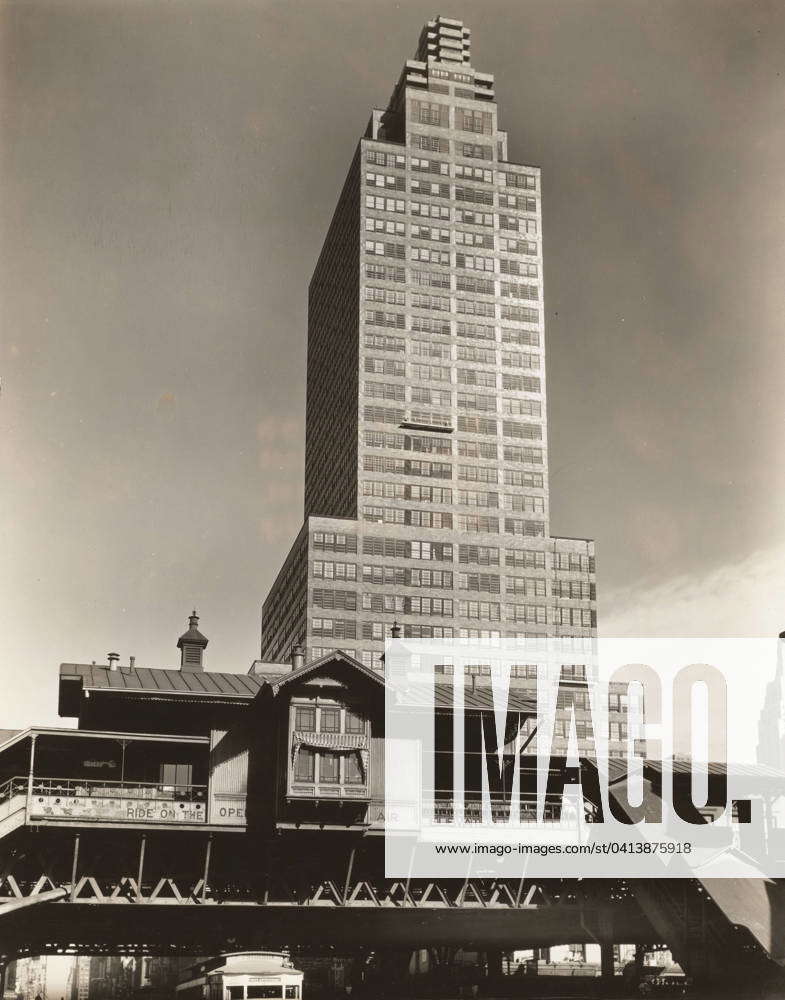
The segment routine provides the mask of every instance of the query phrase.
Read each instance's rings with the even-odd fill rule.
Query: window
[[[248,1000],[275,1000],[282,997],[282,987],[278,985],[272,986],[247,986],[247,994]]]
[[[230,1000],[243,1000],[244,996],[244,987],[240,986],[229,986],[229,996]]]
[[[500,578],[497,574],[479,573],[463,573],[458,575],[458,586],[460,590],[479,591],[487,591],[493,593],[500,593]]]
[[[405,178],[401,176],[379,174],[367,172],[365,176],[366,185],[384,188],[391,188],[397,190],[405,190]]]
[[[449,230],[434,227],[412,224],[411,229],[411,234],[412,238],[437,241],[440,242],[450,242],[450,234]]]
[[[378,166],[385,167],[404,169],[406,164],[404,155],[389,153],[384,151],[370,150],[366,154],[366,162],[374,164]]]
[[[460,415],[458,418],[458,429],[465,432],[488,435],[497,435],[497,421],[488,418]]]
[[[455,191],[455,200],[458,201],[493,206],[494,202],[494,194],[492,190],[469,188],[468,187],[456,186]]]
[[[335,733],[340,732],[340,709],[336,708],[326,708],[322,707],[320,710],[320,732],[328,732]]]
[[[318,578],[325,579],[336,579],[357,580],[357,565],[352,563],[335,562],[316,560],[313,564],[313,575]]]
[[[344,784],[363,784],[364,778],[357,754],[347,754],[344,759]]]
[[[455,174],[456,178],[466,178],[479,181],[490,184],[493,183],[493,174],[491,170],[479,167],[458,164],[455,169]]]
[[[496,388],[496,376],[495,372],[473,368],[471,369],[458,369],[458,383],[466,385],[475,385],[485,387]]]
[[[285,996],[286,1000],[299,1000],[299,985],[286,985],[285,988]]]
[[[296,760],[294,775],[295,781],[313,783],[315,778],[315,754],[313,750],[305,747],[300,747]]]
[[[502,342],[516,344],[523,346],[539,346],[540,340],[538,331],[521,329],[516,329],[502,328]]]
[[[490,112],[477,111],[463,108],[456,109],[456,128],[464,131],[468,131],[480,134],[492,134],[492,124],[493,120]]]
[[[376,286],[369,286],[365,288],[365,298],[369,300],[398,305],[405,305],[405,292],[397,290],[378,287]]]
[[[505,397],[502,401],[504,414],[516,416],[541,417],[541,404],[539,400],[533,400],[517,398],[511,399]]]
[[[488,227],[493,228],[494,224],[494,213],[484,213],[466,209],[456,209],[456,221],[460,223],[471,225]]]
[[[413,194],[425,195],[433,197],[450,198],[450,188],[449,184],[436,182],[431,182],[418,179],[412,179],[410,189]]]
[[[456,276],[456,290],[461,291],[490,295],[495,294],[494,288],[495,284],[494,280],[490,279],[482,278],[472,275],[464,275],[460,274]]]
[[[536,190],[536,176],[531,174],[505,172],[500,175],[500,180],[508,187],[513,187],[522,188],[530,190]]]
[[[404,199],[389,198],[375,195],[366,195],[365,204],[367,209],[391,212],[404,213],[406,210],[406,203]],[[536,253],[536,249],[532,252]]]
[[[449,175],[449,164],[443,161],[437,161],[415,157],[411,157],[411,168],[416,171],[436,174]]]
[[[500,621],[501,616],[499,604],[481,601],[458,601],[458,613],[459,617],[467,618],[482,619],[488,621]]]
[[[405,267],[395,267],[377,264],[367,263],[365,266],[365,273],[366,277],[373,280],[403,282],[406,280]]]
[[[545,556],[544,552],[527,550],[507,549],[505,553],[505,565],[509,567],[519,567],[541,569],[545,569]]]
[[[425,102],[417,100],[412,100],[412,106],[413,120],[421,124],[443,127],[447,127],[449,123],[449,109],[448,105],[432,102]]]
[[[469,255],[461,253],[456,253],[456,267],[466,269],[490,272],[494,272],[494,258],[486,257],[475,255]]]
[[[188,763],[169,763],[160,765],[160,781],[161,785],[179,790],[183,790],[192,784],[192,765]]]
[[[365,221],[365,230],[373,232],[384,232],[392,235],[405,236],[405,225],[403,221],[388,220],[368,217]]]
[[[319,771],[320,781],[324,783],[337,784],[340,780],[340,758],[338,754],[321,752],[320,754]]]
[[[481,145],[463,142],[459,144],[458,150],[461,156],[469,158],[488,160],[493,160],[493,151],[491,146]]]
[[[446,206],[427,203],[411,202],[411,211],[413,215],[422,217],[446,220],[450,220],[450,208]]]
[[[504,460],[507,462],[517,462],[527,464],[543,464],[543,450],[540,448],[531,448],[516,446],[510,446],[504,445]],[[516,485],[518,484],[510,480],[507,485]]]
[[[501,305],[501,318],[514,321],[535,323],[539,323],[539,310],[517,305]]]
[[[308,707],[298,706],[295,711],[295,729],[301,731],[314,732],[316,729],[316,711],[314,707]]]
[[[542,488],[544,481],[543,474],[529,471],[504,469],[504,481],[505,485],[528,487]]]
[[[361,734],[365,732],[365,720],[363,716],[349,709],[346,709],[345,716],[345,731],[348,733],[357,733]]]
[[[449,153],[449,141],[435,136],[412,134],[410,136],[410,142],[413,147],[430,151],[444,153]]]
[[[458,245],[474,247],[479,247],[494,250],[494,238],[492,234],[479,233],[468,231],[459,230],[455,232],[455,241]]]
[[[475,563],[479,565],[499,565],[499,548],[471,545],[459,545],[459,563]]]
[[[489,325],[474,323],[458,322],[456,332],[459,337],[465,337],[489,340],[495,340],[495,328]]]

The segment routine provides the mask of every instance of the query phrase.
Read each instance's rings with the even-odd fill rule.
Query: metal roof
[[[142,692],[159,695],[184,694],[252,699],[264,683],[254,675],[137,667],[122,667],[112,670],[106,665],[62,663],[60,667],[60,681],[81,681],[83,689],[96,690],[110,690],[120,692]]]
[[[33,736],[50,736],[83,739],[95,739],[116,742],[120,741],[137,742],[172,742],[184,744],[209,745],[210,737],[206,736],[136,733],[108,731],[86,730],[62,727],[31,727],[27,729],[15,731],[13,736],[0,743],[0,754],[14,745]]]
[[[456,703],[453,684],[436,682],[433,687],[433,702],[428,689],[424,686],[409,690],[406,696],[406,704],[412,704],[416,701],[426,709],[432,705],[440,709],[453,709]],[[463,686],[463,703],[465,708],[479,710],[492,711],[503,706],[494,704],[492,685],[475,686]],[[521,690],[510,688],[507,698],[506,711],[537,714],[537,698],[529,692],[525,693]]]

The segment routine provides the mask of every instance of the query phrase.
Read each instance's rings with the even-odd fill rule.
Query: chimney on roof
[[[109,667],[109,669],[113,671],[117,670],[118,665],[120,657],[116,652],[109,652],[107,656]]]
[[[294,644],[291,651],[291,662],[293,671],[298,669],[304,665],[305,659],[303,646],[299,643]]]
[[[200,672],[204,669],[203,662],[204,651],[209,641],[198,630],[199,617],[194,609],[189,619],[189,629],[177,640],[177,646],[181,651],[181,661],[180,668],[182,672]]]
[[[129,666],[131,670],[135,669],[135,655],[134,657],[133,655],[129,657]]]

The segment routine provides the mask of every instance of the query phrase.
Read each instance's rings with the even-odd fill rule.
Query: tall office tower
[[[471,67],[470,31],[459,21],[439,16],[424,27],[415,59],[407,62],[386,109],[374,111],[356,150],[310,285],[309,310],[305,490],[305,523],[263,607],[261,659],[285,661],[298,641],[312,658],[336,646],[375,666],[396,619],[405,637],[591,636],[596,626],[593,542],[549,535],[540,170],[509,160],[507,133],[498,126],[493,77]]]

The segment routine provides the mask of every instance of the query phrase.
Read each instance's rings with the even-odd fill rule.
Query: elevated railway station
[[[777,977],[785,954],[785,894],[777,882],[757,879],[677,880],[384,879],[384,676],[337,649],[306,663],[297,650],[291,664],[253,664],[248,675],[205,672],[201,657],[181,645],[181,668],[156,671],[117,664],[60,667],[60,713],[77,728],[33,728],[7,735],[0,747],[0,953],[5,964],[17,956],[50,953],[209,955],[228,950],[335,944],[351,949],[405,952],[423,948],[466,947],[490,951],[583,942],[600,944],[609,971],[614,943],[664,944],[696,979],[713,983],[733,977],[765,982]],[[466,691],[468,709],[489,712],[488,691]],[[515,701],[522,715],[534,709],[521,692]]]

